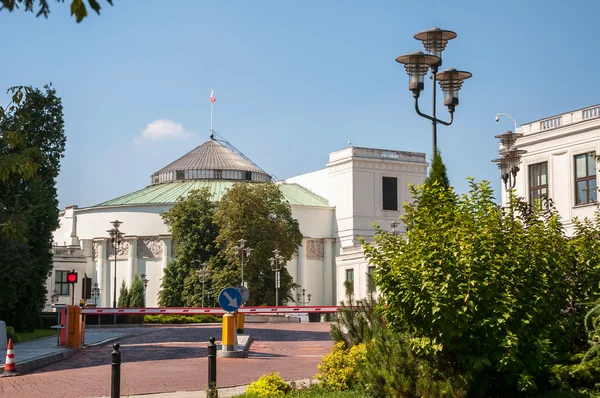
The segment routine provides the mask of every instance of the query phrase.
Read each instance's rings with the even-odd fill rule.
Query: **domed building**
[[[54,233],[54,269],[47,281],[47,310],[53,303],[70,304],[70,286],[66,281],[66,273],[72,269],[79,273],[79,281],[75,287],[75,300],[81,299],[83,275],[87,276],[99,289],[99,296],[87,301],[101,307],[111,307],[116,278],[117,296],[122,280],[130,287],[135,274],[144,275],[147,280],[146,303],[149,308],[157,306],[158,294],[164,269],[174,257],[174,249],[168,229],[159,213],[169,210],[178,199],[197,189],[208,187],[217,202],[234,183],[271,181],[272,177],[227,142],[211,136],[210,140],[151,175],[150,185],[142,189],[90,207],[67,206],[60,214],[60,227]],[[293,217],[297,219],[304,238],[292,260],[285,265],[293,278],[311,297],[311,305],[334,305],[344,299],[343,284],[345,280],[353,280],[356,294],[360,297],[366,295],[366,273],[372,271],[364,257],[359,241],[361,235],[369,241],[373,236],[373,221],[386,228],[399,217],[401,203],[409,199],[408,184],[421,184],[425,179],[427,166],[425,154],[355,147],[350,147],[330,153],[326,168],[279,182],[282,193],[291,206]],[[108,232],[116,219],[122,223],[119,229],[126,232],[115,256]]]

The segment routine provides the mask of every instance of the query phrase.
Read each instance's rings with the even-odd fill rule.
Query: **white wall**
[[[329,184],[329,172],[327,168],[323,169],[301,175],[289,178],[284,180],[285,183],[296,183],[329,200],[330,191]]]

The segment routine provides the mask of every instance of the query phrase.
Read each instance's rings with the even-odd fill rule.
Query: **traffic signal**
[[[78,279],[78,274],[74,271],[72,271],[67,273],[67,282],[73,284],[77,283]]]
[[[84,277],[82,280],[82,298],[88,300],[86,299],[91,299],[92,283],[92,279],[89,277]]]

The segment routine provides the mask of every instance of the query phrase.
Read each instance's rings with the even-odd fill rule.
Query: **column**
[[[323,284],[323,305],[333,305],[334,300],[333,297],[334,286],[333,275],[333,249],[333,245],[334,239],[328,238],[324,238],[324,251]]]
[[[161,238],[163,243],[162,259],[161,270],[160,279],[164,275],[164,271],[167,266],[171,260],[171,239],[170,235],[159,235],[159,238]]]
[[[128,244],[128,274],[129,286],[131,287],[133,283],[135,275],[138,273],[137,258],[137,237],[125,237]]]
[[[297,270],[297,274],[298,278],[296,282],[300,285],[299,291],[303,288],[307,288],[306,284],[307,282],[306,274],[307,270],[306,257],[306,243],[307,239],[303,237],[301,246],[298,247]]]
[[[94,239],[94,243],[97,243],[98,246],[96,262],[96,278],[98,285],[101,290],[100,292],[101,294],[98,302],[98,306],[107,307],[107,298],[110,296],[107,272],[108,265],[107,262],[107,240],[101,238],[99,239]]]

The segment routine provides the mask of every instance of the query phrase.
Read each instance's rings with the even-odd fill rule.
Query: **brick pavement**
[[[221,327],[216,325],[202,325],[200,326],[148,328],[136,328],[135,335],[121,340],[122,349],[121,390],[122,395],[145,394],[163,392],[203,390],[207,385],[207,341],[210,336],[221,337]],[[249,359],[218,359],[217,380],[219,387],[248,384],[267,372],[278,371],[285,380],[310,378],[316,374],[320,358],[330,350],[332,343],[328,332],[330,323],[301,323],[297,324],[246,324],[246,330],[255,340],[251,347]],[[44,398],[110,396],[110,367],[112,344],[84,349],[65,361],[47,366],[32,374],[11,378],[0,379],[0,397],[40,397]]]

